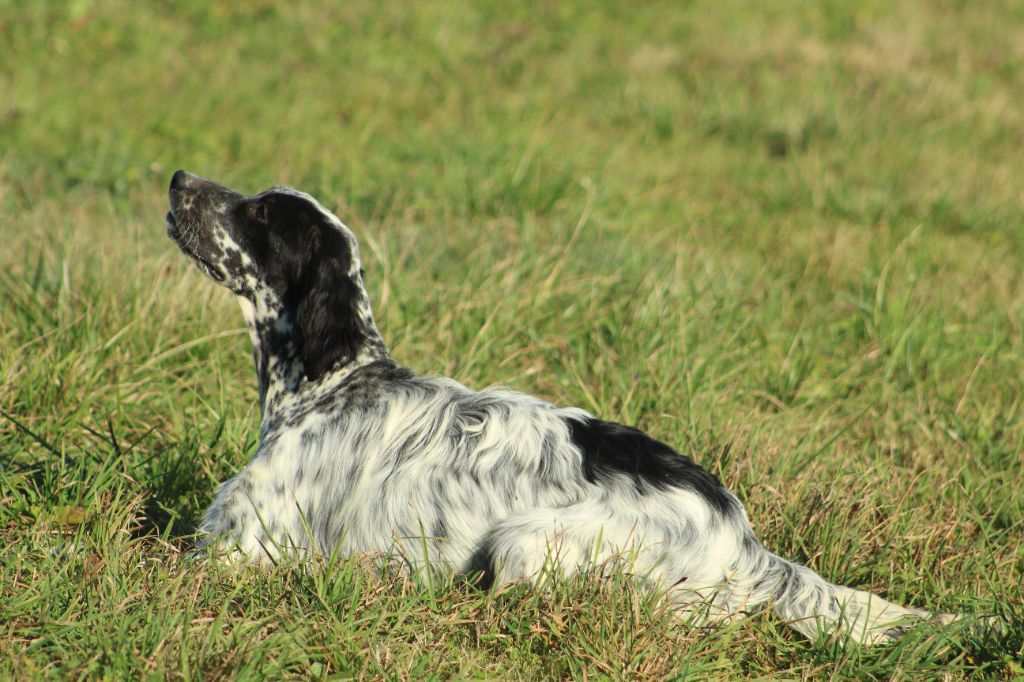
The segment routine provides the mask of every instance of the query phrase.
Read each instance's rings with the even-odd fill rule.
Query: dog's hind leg
[[[696,518],[669,527],[648,517],[609,514],[609,509],[599,502],[586,502],[564,508],[518,511],[499,523],[486,538],[481,553],[498,585],[523,580],[537,583],[550,573],[564,576],[615,560],[644,583],[663,590],[682,616],[692,624],[709,624],[731,620],[770,604],[784,622],[812,640],[825,633],[865,645],[898,640],[909,626],[928,619],[947,624],[956,617],[897,605],[869,592],[833,584],[807,567],[782,559],[764,548],[745,524]]]
[[[613,560],[622,560],[630,563],[629,572],[649,571],[656,565],[659,557],[664,554],[664,544],[658,537],[643,536],[644,529],[616,522],[597,502],[584,502],[561,508],[537,508],[516,512],[497,524],[486,537],[478,557],[483,557],[482,565],[486,565],[494,582],[500,585],[524,580],[536,584],[553,575],[566,577]]]
[[[655,511],[635,509],[644,502],[629,501],[619,504],[600,499],[585,501],[565,507],[521,510],[505,518],[489,532],[478,555],[478,565],[487,567],[493,580],[500,584],[524,580],[536,583],[552,573],[563,576],[614,562],[625,572],[656,588],[667,589],[686,577],[689,586],[718,586],[738,553],[740,536],[735,525],[723,522],[704,507],[696,507],[692,514],[679,514],[679,507],[660,506]],[[705,598],[711,589],[700,593]]]

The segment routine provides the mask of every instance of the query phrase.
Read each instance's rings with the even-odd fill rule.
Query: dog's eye
[[[256,202],[258,203],[251,204],[248,209],[249,217],[254,221],[265,226],[268,222],[269,218],[269,207],[267,202]]]

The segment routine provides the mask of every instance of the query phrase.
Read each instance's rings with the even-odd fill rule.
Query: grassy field
[[[849,679],[1022,678],[1024,638],[1024,329],[1024,6],[1017,2],[595,3],[252,3],[0,0],[0,523],[0,678],[386,677],[391,678]],[[190,533],[218,483],[246,462],[257,440],[258,410],[247,337],[235,301],[189,266],[163,234],[166,183],[179,166],[253,193],[276,183],[297,186],[319,197],[359,233],[378,320],[397,360],[422,372],[449,374],[474,387],[500,383],[641,427],[692,455],[739,493],[766,545],[840,582],[926,608],[1001,615],[1004,634],[922,630],[895,647],[865,650],[800,639],[767,613],[712,632],[681,627],[653,598],[619,579],[591,577],[544,591],[477,592],[465,586],[403,583],[344,557],[268,571],[185,563]]]

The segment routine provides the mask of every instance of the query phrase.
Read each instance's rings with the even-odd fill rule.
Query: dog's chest
[[[344,532],[344,511],[361,474],[358,461],[337,437],[335,432],[314,419],[297,428],[267,438],[247,466],[222,486],[203,523],[203,530],[214,535],[228,536],[246,554],[258,554],[259,546],[269,542],[284,542],[290,546],[325,550]]]

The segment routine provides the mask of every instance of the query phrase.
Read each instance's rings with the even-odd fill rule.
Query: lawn
[[[0,602],[0,678],[390,678],[847,679],[1024,678],[1024,99],[1024,4],[917,1],[564,3],[412,2],[0,1]],[[235,301],[187,263],[163,232],[167,182],[179,166],[251,193],[285,183],[315,194],[359,234],[376,317],[396,360],[421,372],[450,375],[475,388],[499,383],[642,428],[704,464],[740,495],[765,544],[837,581],[922,608],[1000,616],[1003,632],[923,628],[895,646],[864,649],[829,641],[807,642],[765,612],[715,631],[685,627],[656,598],[619,577],[594,575],[546,589],[482,592],[463,585],[404,581],[347,556],[260,569],[184,561],[198,517],[220,483],[247,460],[258,438],[258,407],[249,344]]]

